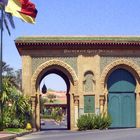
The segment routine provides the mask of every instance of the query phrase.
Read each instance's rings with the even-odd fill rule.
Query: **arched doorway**
[[[109,93],[108,96],[108,111],[112,118],[112,122],[111,127],[114,128],[119,128],[136,127],[136,102],[135,95],[136,81],[132,74],[128,71],[125,69],[120,68],[115,70],[110,74],[110,75],[107,81],[107,88]]]
[[[31,86],[32,90],[32,94],[31,98],[32,102],[32,111],[33,109],[32,119],[33,129],[36,130],[40,130],[40,83],[43,78],[46,75],[53,73],[60,75],[64,80],[66,83],[68,88],[67,89],[67,102],[69,106],[68,107],[68,113],[69,113],[67,118],[68,120],[67,128],[69,129],[73,129],[74,128],[76,123],[75,120],[77,113],[78,115],[78,111],[76,112],[74,107],[75,100],[77,101],[78,99],[76,95],[77,91],[78,79],[76,74],[72,67],[66,63],[62,62],[64,61],[56,60],[55,59],[53,60],[47,61],[42,64],[37,68],[32,77],[31,80],[32,85]]]
[[[70,81],[66,74],[60,70],[56,68],[51,68],[47,70],[46,71],[41,77],[39,82],[41,87],[40,86],[41,99],[40,97],[41,101],[46,98],[49,101],[44,102],[44,106],[42,111],[42,105],[43,105],[40,101],[40,111],[41,115],[40,118],[42,118],[42,116],[47,117],[51,117],[51,121],[46,121],[41,122],[40,127],[42,130],[46,130],[53,129],[53,130],[58,129],[62,129],[60,130],[66,129],[70,129],[70,93],[69,95],[70,87]],[[46,87],[46,92],[45,94],[41,93],[44,86],[45,85]],[[60,83],[57,82],[63,82],[63,89],[58,87],[59,85],[60,87]],[[61,116],[62,115],[64,115],[62,119],[64,119],[65,123],[60,122]],[[60,99],[58,96],[64,96],[66,97],[62,97],[61,102]],[[45,79],[47,78],[48,79],[45,83]],[[58,86],[53,86],[55,84]],[[49,80],[49,77],[50,78],[52,79]],[[52,83],[47,83],[50,82]],[[51,97],[53,96],[54,98]],[[45,125],[47,126],[42,126]],[[51,86],[49,85],[53,85]],[[42,119],[40,120],[42,121]]]

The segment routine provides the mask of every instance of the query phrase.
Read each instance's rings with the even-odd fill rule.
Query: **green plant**
[[[42,117],[40,118],[45,119],[52,119],[52,115],[46,114],[44,114],[40,116]]]
[[[3,81],[3,97],[2,95],[1,99],[3,103],[3,122],[4,128],[12,127],[17,128],[17,127],[24,128],[28,121],[29,123],[31,119],[31,109],[30,100],[29,98],[24,96],[11,84],[8,78],[4,78]]]
[[[3,123],[0,117],[0,131],[4,130],[3,129]]]
[[[20,72],[18,72],[18,76],[15,75],[17,74],[14,74],[13,68],[9,67],[9,65],[5,65],[7,64],[3,62],[2,71],[2,77],[3,75],[2,82],[2,86],[3,92],[0,96],[0,102],[2,103],[3,111],[3,122],[4,123],[0,122],[0,127],[6,128],[11,127],[17,127],[24,128],[28,121],[29,123],[31,119],[31,113],[32,115],[31,109],[30,98],[27,97],[22,94],[17,85],[19,84],[20,79],[16,77],[20,76]],[[0,115],[0,119],[1,121],[1,117]]]
[[[8,116],[6,117],[4,117],[3,122],[5,128],[10,127],[10,125],[12,121],[10,117]]]
[[[100,129],[102,122],[102,118],[100,113],[99,115],[95,115],[94,120],[94,129]]]
[[[19,119],[14,118],[14,120],[12,120],[12,128],[19,128],[20,124],[20,123]]]
[[[53,108],[52,111],[51,115],[54,120],[58,122],[61,122],[63,118],[63,112],[61,107],[55,107],[57,108]]]
[[[94,115],[96,114],[85,114],[81,116],[80,117],[77,122],[77,126],[80,131],[83,130],[99,129],[104,129],[108,128],[111,124],[111,117],[108,115],[104,113],[105,114]]]
[[[94,129],[104,129],[109,128],[109,127],[111,124],[111,117],[107,114],[104,113],[104,114],[95,115],[94,122]]]
[[[16,128],[8,128],[4,129],[5,132],[12,133],[18,133],[27,132],[27,130],[26,129]]]
[[[104,129],[109,128],[109,127],[111,124],[112,120],[110,115],[108,114],[103,114],[102,119],[102,124],[100,128],[100,129]]]
[[[92,114],[87,114],[83,115],[79,118],[77,122],[77,126],[80,131],[83,130],[89,130],[93,129],[94,119],[94,115]]]
[[[47,97],[50,103],[54,103],[55,100],[56,102],[56,95],[52,94],[48,94]]]

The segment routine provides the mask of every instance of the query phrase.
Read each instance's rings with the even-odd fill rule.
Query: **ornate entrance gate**
[[[78,117],[79,117],[85,113],[106,113],[108,109],[112,117],[112,127],[140,127],[140,37],[101,37],[85,36],[81,37],[75,36],[33,36],[31,37],[20,37],[15,40],[16,46],[21,56],[22,60],[22,85],[23,93],[31,97],[33,114],[32,121],[33,128],[39,130],[40,128],[40,91],[39,86],[41,78],[48,72],[55,71],[62,73],[61,76],[64,75],[69,83],[68,99],[69,105],[69,129],[75,129],[76,127]]]

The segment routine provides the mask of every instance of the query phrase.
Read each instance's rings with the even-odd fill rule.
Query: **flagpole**
[[[0,51],[0,97],[2,97],[3,90],[2,89],[2,58],[3,44],[3,24],[4,12],[3,14],[4,10],[4,6],[2,4],[1,9],[1,36]],[[0,102],[0,122],[1,128],[0,129],[3,130],[3,104],[1,99]]]

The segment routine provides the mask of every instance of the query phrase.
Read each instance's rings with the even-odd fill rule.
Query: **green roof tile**
[[[42,41],[47,42],[59,42],[63,41],[62,42],[70,41],[74,42],[72,41],[82,41],[80,42],[85,41],[105,41],[120,42],[140,42],[140,36],[22,36],[24,37],[19,37],[14,41],[19,42],[38,42]]]

